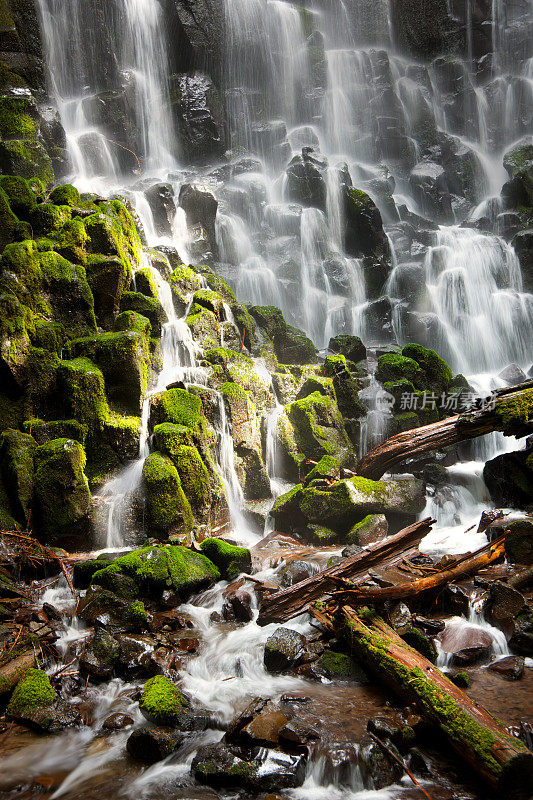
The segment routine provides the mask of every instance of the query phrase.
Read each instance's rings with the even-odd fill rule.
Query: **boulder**
[[[140,292],[124,291],[121,296],[120,303],[120,311],[123,312],[129,311],[145,317],[150,321],[152,336],[156,338],[161,338],[162,326],[168,321],[166,313],[161,303],[157,298],[146,296]]]
[[[494,504],[498,507],[516,508],[526,510],[532,508],[533,488],[533,450],[528,450],[502,454],[486,462],[483,471],[483,477]]]
[[[350,463],[353,459],[353,448],[345,429],[343,420],[336,402],[327,396],[315,392],[305,398],[294,402],[287,406],[284,413],[290,422],[297,447],[307,458],[319,462],[323,455],[335,456],[342,463]]]
[[[452,654],[450,663],[454,666],[461,667],[479,662],[488,659],[491,653],[493,641],[489,633],[482,629],[466,625],[454,625],[447,627],[440,637],[441,649],[446,653]]]
[[[16,518],[25,526],[28,522],[33,498],[34,480],[34,470],[33,459],[37,444],[33,437],[14,429],[6,429],[0,436],[0,448],[1,476],[10,500],[11,507]]]
[[[218,159],[223,155],[225,147],[224,112],[218,92],[209,76],[200,72],[171,75],[170,88],[172,109],[177,118],[179,131],[180,145],[186,159],[192,163],[204,163],[209,160]]]
[[[143,602],[136,600],[131,602],[117,595],[98,586],[88,588],[84,598],[80,599],[78,606],[78,616],[90,625],[97,624],[107,628],[111,633],[120,632],[139,631],[147,626],[147,616]]]
[[[201,550],[211,562],[215,564],[218,568],[223,579],[231,581],[236,579],[242,573],[250,573],[252,566],[250,551],[245,548],[233,545],[221,539],[213,538],[207,538],[200,545]]]
[[[157,675],[145,682],[139,704],[139,708],[144,717],[156,725],[175,728],[180,726],[181,719],[188,706],[188,704],[179,688],[168,678],[162,675]]]
[[[390,247],[383,226],[381,215],[374,202],[366,192],[349,186],[345,191],[344,198],[345,230],[345,249],[349,255],[361,258],[382,259],[388,260],[390,256]]]
[[[439,164],[432,162],[419,162],[411,171],[409,181],[412,193],[425,215],[445,223],[450,223],[454,220],[449,189],[444,168]]]
[[[383,748],[380,744],[366,737],[361,743],[359,754],[359,764],[365,786],[377,790],[381,789],[392,784],[398,783],[403,775],[403,769],[400,763],[401,759],[400,755],[392,743],[387,746],[397,754],[398,761],[392,758]]]
[[[164,537],[172,532],[188,532],[193,527],[194,519],[190,504],[183,490],[177,469],[169,458],[157,452],[152,452],[145,460],[142,474],[144,490],[146,494],[147,504],[147,517],[148,525],[155,535]]]
[[[204,555],[184,547],[168,545],[163,547],[146,547],[116,558],[113,562],[94,573],[92,577],[92,583],[120,595],[121,591],[131,598],[158,595],[170,587],[183,599],[219,580],[220,574],[216,566]]]
[[[87,480],[84,474],[86,459],[82,445],[78,442],[68,439],[56,439],[35,449],[34,458],[35,467],[34,480],[34,523],[41,534],[50,538],[61,537],[87,527],[91,497]]]
[[[528,380],[524,371],[516,364],[510,364],[497,375],[502,380],[509,386],[516,386]]]
[[[200,227],[205,233],[208,244],[213,255],[216,257],[218,250],[215,232],[215,222],[218,206],[218,202],[212,192],[208,190],[192,184],[182,184],[179,196],[179,205],[184,210],[188,228],[192,229]]]
[[[520,564],[533,565],[533,518],[524,518],[526,519],[513,521],[507,526],[507,533],[505,543],[505,548],[507,557],[511,562]]]
[[[164,236],[172,237],[172,227],[176,212],[176,207],[174,201],[174,193],[171,185],[164,183],[157,183],[147,189],[144,194],[150,206],[156,231],[159,235]]]
[[[78,726],[82,723],[80,716],[75,707],[69,703],[57,697],[48,676],[44,670],[29,668],[15,688],[8,704],[6,712],[8,718],[43,733],[57,733],[68,727]]]
[[[128,738],[126,744],[127,752],[135,759],[150,764],[161,761],[178,749],[184,739],[184,735],[180,732],[166,728],[154,727],[141,727],[132,732]]]
[[[388,529],[388,525],[386,517],[382,514],[369,514],[351,528],[346,537],[346,541],[350,544],[354,544],[362,547],[379,541],[387,535]]]
[[[529,207],[533,204],[533,145],[530,138],[526,138],[514,146],[505,154],[503,162],[510,178],[509,182],[504,185],[502,193],[510,208]]]
[[[527,606],[524,596],[517,590],[502,581],[495,581],[490,584],[489,597],[485,613],[488,621],[493,625],[504,631],[509,637],[514,629],[514,620]]]
[[[332,353],[341,354],[347,359],[355,363],[366,359],[366,348],[359,337],[351,335],[337,335],[329,340],[328,348]]]
[[[192,761],[191,770],[197,781],[219,788],[224,787],[239,787],[255,793],[284,791],[301,785],[305,775],[305,757],[301,755],[288,755],[279,751],[267,750],[262,751],[253,759],[247,759],[245,753],[221,743],[201,747]]]
[[[303,635],[289,628],[280,627],[272,634],[268,638],[265,645],[264,658],[264,664],[266,669],[270,672],[277,673],[289,671],[295,667],[301,662],[305,655],[306,649],[306,640]]]
[[[492,663],[488,668],[499,675],[506,680],[511,681],[519,680],[523,675],[524,671],[525,659],[521,656],[508,656]]]
[[[280,575],[280,588],[286,588],[310,577],[316,572],[316,568],[311,563],[299,560],[293,560],[283,570]]]
[[[312,342],[302,331],[287,324],[281,311],[273,306],[251,306],[248,310],[258,326],[264,330],[267,335],[273,342],[276,355],[281,363],[292,364],[303,364],[316,363],[316,349]]]
[[[117,641],[109,632],[102,628],[99,628],[91,641],[80,656],[79,663],[81,672],[97,680],[109,680],[113,674],[115,663],[119,656],[119,645]]]
[[[314,154],[313,147],[303,147],[301,155],[294,156],[286,170],[286,186],[285,191],[288,200],[296,202],[307,207],[314,207],[326,212],[327,190],[324,176],[327,165],[324,160]]]

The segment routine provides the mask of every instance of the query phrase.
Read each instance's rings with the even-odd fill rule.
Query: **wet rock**
[[[171,76],[171,100],[173,109],[178,119],[180,144],[186,158],[191,162],[196,163],[222,156],[225,148],[224,114],[219,95],[211,79],[203,73],[196,72]]]
[[[523,370],[516,364],[510,364],[497,375],[502,380],[509,386],[516,386],[523,382],[527,381],[527,376]]]
[[[246,548],[235,546],[221,539],[213,538],[207,538],[200,545],[201,550],[219,569],[222,577],[226,580],[234,580],[242,573],[250,573],[252,565],[250,551]]]
[[[113,675],[115,664],[119,656],[119,643],[105,629],[99,628],[96,632],[92,640],[80,657],[79,662],[81,672],[86,674],[97,680],[107,680]]]
[[[180,190],[179,199],[179,204],[184,210],[188,227],[191,229],[198,227],[202,228],[205,232],[211,252],[216,256],[218,252],[215,233],[215,222],[218,206],[218,202],[215,197],[209,190],[201,188],[192,184],[183,184]]]
[[[484,630],[464,624],[457,623],[453,625],[448,625],[440,638],[441,647],[444,652],[452,654],[451,665],[460,667],[476,663],[488,659],[492,650],[492,637]]]
[[[415,738],[415,734],[414,730],[411,726],[404,723],[399,719],[394,718],[382,715],[378,715],[367,722],[367,730],[375,735],[380,739],[390,741],[400,748],[407,748],[412,744]]]
[[[533,656],[533,611],[529,605],[517,615],[514,620],[514,631],[509,640],[509,645],[512,650],[520,654],[527,656]]]
[[[363,668],[352,659],[348,654],[327,650],[313,665],[313,671],[316,675],[325,677],[332,680],[353,680],[360,684],[366,684],[370,682]]]
[[[33,461],[37,443],[33,437],[20,431],[12,429],[7,429],[0,435],[0,446],[1,468],[3,483],[8,494],[14,514],[19,521],[25,525],[29,519],[30,509],[33,497],[34,479],[34,472]]]
[[[8,717],[39,732],[56,733],[66,728],[81,725],[82,720],[77,710],[74,706],[57,696],[46,673],[42,670],[32,668],[27,670],[13,692],[7,707],[6,713]]]
[[[359,763],[365,786],[374,789],[380,789],[398,782],[403,775],[403,769],[378,743],[371,740],[362,741],[359,756]],[[390,749],[394,751],[394,745],[389,745]],[[396,751],[398,758],[400,758],[400,754]]]
[[[402,639],[426,658],[433,663],[436,663],[437,657],[437,651],[432,639],[425,634],[417,627],[413,625],[409,625],[401,634]]]
[[[139,705],[140,712],[151,722],[155,724],[179,728],[181,719],[188,705],[180,689],[167,677],[159,675],[150,679],[145,683]]]
[[[241,590],[233,590],[227,597],[222,609],[222,615],[225,621],[250,622],[253,618],[252,598],[249,592]]]
[[[280,587],[286,588],[295,584],[311,576],[315,573],[316,569],[311,563],[299,560],[295,560],[290,562],[282,571],[280,577]]]
[[[457,686],[461,688],[468,688],[470,685],[470,678],[467,672],[463,670],[449,675],[451,681]]]
[[[511,243],[519,259],[522,273],[524,291],[531,293],[533,290],[533,227],[525,230],[520,230],[514,237]]]
[[[124,729],[130,727],[134,724],[134,720],[130,715],[119,713],[114,713],[107,717],[102,725],[103,729],[112,731]]]
[[[280,730],[285,727],[288,721],[287,717],[279,707],[270,701],[268,701],[258,714],[240,730],[239,738],[243,744],[256,744],[268,746],[273,746],[278,744]]]
[[[192,762],[191,770],[197,781],[216,787],[242,787],[254,792],[273,792],[297,787],[303,782],[305,771],[305,760],[303,756],[292,756],[276,751],[266,750],[252,760],[245,760],[234,750],[223,744],[215,744],[201,747]]]
[[[527,510],[533,507],[533,467],[531,463],[532,448],[528,450],[502,454],[486,462],[483,471],[483,477],[493,501],[498,506]]]
[[[389,621],[391,625],[400,635],[407,629],[411,622],[412,615],[407,605],[402,602],[397,602],[388,612]]]
[[[326,208],[327,191],[324,173],[327,165],[323,160],[315,156],[313,149],[309,147],[303,147],[301,155],[294,156],[286,171],[287,184],[286,185],[287,199],[297,202],[304,206],[317,208],[325,212]]]
[[[184,738],[183,734],[176,731],[160,728],[139,728],[132,732],[127,741],[126,746],[129,754],[137,760],[151,764],[160,761],[168,756],[180,746]]]
[[[362,521],[357,523],[351,528],[346,537],[348,543],[357,545],[364,547],[370,544],[380,541],[387,535],[388,529],[388,524],[386,518],[383,514],[372,514],[366,516]]]
[[[90,625],[98,624],[113,631],[121,631],[125,632],[139,630],[146,627],[147,617],[143,603],[139,601],[129,602],[119,597],[113,593],[97,587],[91,587],[87,592],[84,598],[80,598],[78,606],[78,616]]]
[[[301,663],[305,655],[306,639],[302,634],[288,628],[280,627],[268,638],[265,645],[264,658],[264,664],[266,669],[270,672],[276,673],[288,671]]]
[[[312,341],[300,330],[287,324],[281,311],[273,306],[249,306],[249,312],[260,328],[264,330],[273,343],[276,355],[280,362],[284,364],[304,364],[317,363],[316,349]]]
[[[510,586],[500,581],[494,581],[490,586],[486,612],[487,619],[491,624],[500,629],[510,636],[514,629],[514,618],[523,610],[527,607],[525,599],[521,593]]]
[[[519,679],[523,676],[525,659],[521,656],[510,656],[499,660],[489,665],[490,670],[499,674],[503,678],[510,681],[514,681]]]
[[[284,727],[279,730],[279,741],[283,744],[287,744],[292,747],[297,746],[302,747],[320,739],[320,734],[317,729],[296,718],[292,718]]]
[[[156,231],[159,235],[172,237],[172,224],[176,214],[173,191],[171,184],[159,183],[148,188],[145,192],[145,196],[150,206]]]
[[[344,355],[349,360],[355,363],[366,359],[366,348],[359,337],[351,335],[337,335],[329,340],[328,349],[333,353],[338,353]]]
[[[533,518],[526,518],[526,519],[514,521],[509,524],[507,528],[508,532],[506,536],[505,545],[506,556],[511,562],[520,564],[533,565]]]
[[[448,4],[439,0],[398,0],[395,6],[394,24],[399,45],[403,53],[420,58],[426,59],[447,52],[458,38],[458,21],[451,17]]]
[[[469,588],[459,584],[449,583],[444,590],[441,600],[442,605],[446,610],[458,615],[468,616],[470,605],[471,593]]]
[[[410,176],[410,184],[413,194],[426,214],[443,222],[449,222],[453,220],[450,195],[444,168],[439,164],[428,162],[421,162],[412,169]]]
[[[529,207],[533,202],[533,146],[527,138],[512,147],[505,155],[503,163],[510,177],[509,181],[504,185],[501,193],[509,208]]]
[[[384,231],[381,215],[374,202],[366,192],[352,187],[346,187],[344,195],[345,229],[345,249],[351,255],[357,257],[366,257],[372,260],[372,266],[376,268],[376,260],[382,259],[387,262],[386,270],[390,267],[388,260],[390,256],[390,247]]]

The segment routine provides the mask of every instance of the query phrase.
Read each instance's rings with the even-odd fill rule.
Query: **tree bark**
[[[402,584],[388,587],[355,587],[351,589],[342,590],[332,597],[338,598],[340,603],[359,606],[369,603],[383,602],[387,600],[395,600],[413,597],[428,591],[436,589],[448,583],[475,573],[505,556],[504,537],[500,540],[485,546],[474,553],[462,558],[457,564],[450,568],[423,578]]]
[[[23,653],[0,667],[0,694],[7,692],[17,684],[28,669],[34,666],[35,662],[35,655],[33,649]]]
[[[397,434],[376,447],[363,457],[357,466],[357,475],[377,480],[385,473],[409,459],[417,458],[428,451],[445,447],[495,431],[500,431],[507,435],[525,435],[533,431],[533,381],[529,381],[517,387],[511,387],[499,391],[495,396],[494,403],[488,407],[476,409],[418,428]]]
[[[303,580],[264,599],[261,607],[258,623],[265,624],[275,621],[285,621],[305,612],[314,601],[332,594],[338,584],[338,579],[352,579],[365,576],[370,566],[382,561],[389,555],[399,556],[411,547],[413,543],[419,541],[429,532],[434,521],[428,517],[375,544],[369,545],[366,551],[347,558],[341,563]]]
[[[346,636],[355,655],[369,671],[374,673],[407,702],[414,704],[423,716],[440,730],[449,743],[466,762],[490,785],[499,791],[498,797],[504,797],[508,800],[529,800],[533,783],[533,755],[520,740],[508,734],[503,724],[481,706],[473,701],[430,662],[408,645],[381,619],[370,612],[364,623],[350,607],[342,607],[341,618]]]

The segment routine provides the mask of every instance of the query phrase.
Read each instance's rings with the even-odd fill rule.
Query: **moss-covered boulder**
[[[43,143],[40,133],[38,119],[38,112],[31,95],[29,91],[20,91],[18,87],[13,89],[0,89],[0,172],[12,175],[18,175],[26,179],[38,178],[46,185],[52,185],[54,178],[52,163]]]
[[[154,426],[164,423],[170,423],[177,426],[189,429],[191,435],[196,443],[207,440],[212,443],[214,433],[204,414],[201,398],[192,392],[179,388],[172,388],[154,396],[151,405],[150,421]]]
[[[341,414],[347,419],[358,419],[367,415],[367,409],[359,398],[359,385],[356,377],[349,367],[348,363],[345,356],[341,354],[327,357],[324,363],[323,368],[324,375],[328,376],[331,380],[334,388],[336,400]]]
[[[92,574],[92,583],[118,594],[127,586],[128,593],[134,592],[137,597],[159,596],[165,589],[172,588],[185,600],[194,592],[206,587],[220,579],[219,570],[206,556],[184,547],[167,545],[163,547],[148,547],[133,551],[114,560]]]
[[[81,655],[79,661],[80,674],[89,676],[94,680],[101,681],[108,680],[112,677],[115,665],[119,656],[119,643],[108,631],[103,628],[98,628],[94,636]]]
[[[33,495],[33,483],[34,472],[33,459],[37,444],[32,436],[13,429],[7,429],[0,436],[0,458],[2,479],[10,500],[10,505],[18,521],[25,526],[29,519]]]
[[[418,363],[412,359],[399,353],[386,353],[378,357],[378,367],[376,373],[376,379],[382,383],[389,382],[395,382],[405,380],[409,382],[418,389],[422,389],[425,381],[424,373]]]
[[[34,520],[35,530],[41,535],[52,538],[58,538],[85,529],[87,525],[87,517],[91,501],[91,497],[84,469],[86,461],[84,450],[79,442],[64,438],[54,440],[36,448],[34,455],[35,472],[34,477]]]
[[[148,619],[144,603],[137,599],[133,600],[130,594],[127,599],[98,586],[90,586],[84,597],[80,598],[78,605],[78,616],[89,625],[93,626],[103,622],[108,630],[112,633],[140,631],[146,628]],[[116,580],[120,585],[120,589],[124,589],[124,585],[128,583],[128,592],[132,591],[131,586],[132,582]]]
[[[111,327],[118,314],[123,292],[129,288],[131,280],[131,269],[117,256],[106,256],[99,254],[88,256],[86,267],[87,280],[93,294],[95,314],[98,324],[104,327]]]
[[[343,334],[332,337],[329,341],[328,349],[331,353],[344,355],[346,359],[355,363],[366,359],[366,348],[361,339],[356,336]]]
[[[117,199],[99,203],[99,212],[87,217],[85,221],[85,225],[89,240],[89,248],[92,253],[107,256],[118,257],[129,275],[140,263],[142,251],[142,245],[132,217],[124,204]]]
[[[333,455],[343,464],[351,462],[353,458],[353,448],[345,430],[344,423],[336,402],[327,396],[315,392],[305,398],[294,402],[287,406],[286,413],[294,431],[294,435],[297,446],[310,460],[319,461],[323,455]]]
[[[273,343],[276,355],[280,362],[288,364],[298,364],[317,363],[316,349],[313,343],[302,331],[287,324],[281,311],[273,306],[251,306],[248,310],[260,328],[262,328]]]
[[[218,567],[223,578],[230,581],[234,580],[242,573],[250,573],[252,565],[250,551],[245,548],[233,545],[221,539],[215,538],[207,538],[200,544],[200,548],[205,555]]]
[[[202,277],[194,270],[190,267],[185,265],[179,265],[171,274],[169,280],[176,313],[180,316],[184,314],[191,296],[202,287]]]
[[[231,383],[236,384],[246,391],[250,392],[257,410],[262,411],[271,407],[272,401],[270,376],[256,365],[253,359],[242,353],[226,348],[219,347],[204,352],[204,359],[212,365],[213,374],[221,388],[224,383]]]
[[[183,491],[191,507],[194,517],[199,521],[208,520],[213,500],[211,475],[196,446],[183,444],[177,447],[175,454],[172,460],[178,471]]]
[[[167,677],[159,675],[150,679],[145,683],[139,703],[139,708],[144,717],[154,724],[172,727],[179,727],[180,720],[187,708],[188,704],[179,688]]]
[[[15,688],[7,707],[7,713],[11,718],[25,720],[35,711],[50,708],[53,704],[57,697],[46,671],[30,667]]]
[[[344,541],[347,533],[356,523],[362,521],[368,514],[395,514],[414,515],[423,510],[425,503],[424,483],[411,477],[387,481],[374,481],[358,477],[339,481],[327,487],[320,487],[298,485],[277,499],[271,512],[275,520],[278,529],[285,532],[303,532],[308,526],[319,525],[335,531],[339,536],[339,541]]]
[[[105,333],[91,337],[85,337],[73,340],[69,346],[69,353],[75,358],[81,357],[90,359],[102,372],[105,382],[105,388],[108,400],[121,410],[129,414],[140,414],[151,368],[150,362],[149,341],[148,335],[132,330]]]
[[[169,458],[157,452],[152,452],[147,458],[143,467],[143,486],[146,498],[147,523],[153,535],[165,536],[172,532],[185,533],[191,530],[194,523],[194,519],[190,504],[183,490],[177,469]]]
[[[514,508],[529,511],[533,510],[533,448],[528,448],[527,450],[504,453],[486,462],[483,471],[483,478],[493,501],[499,507]]]
[[[330,483],[332,480],[340,478],[342,467],[339,461],[335,456],[325,455],[319,461],[307,475],[305,479],[305,485],[312,485],[315,483]]]
[[[194,302],[191,306],[188,314],[186,318],[186,322],[193,338],[201,348],[207,350],[218,347],[221,342],[221,336],[222,330],[219,317],[213,311],[198,303]]]
[[[122,294],[120,302],[120,312],[131,311],[146,317],[150,322],[153,336],[158,338],[161,336],[163,324],[168,321],[167,316],[160,302],[157,298],[147,296],[138,292],[125,291]]]
[[[102,426],[107,412],[107,402],[105,394],[105,382],[101,370],[97,368],[93,362],[86,358],[64,359],[58,368],[58,392],[65,411],[65,416],[74,418],[82,423],[86,423],[90,426]]]
[[[362,547],[381,540],[387,535],[388,529],[388,525],[387,520],[384,514],[369,514],[351,528],[346,537],[347,543],[357,545]]]
[[[533,516],[522,520],[518,520],[511,522],[508,526],[507,535],[505,541],[505,549],[508,560],[513,563],[533,565]]]
[[[450,385],[453,379],[453,373],[448,365],[434,350],[428,349],[418,344],[408,344],[402,350],[402,355],[417,362],[423,371],[425,376],[425,384],[422,388],[438,393],[444,392]]]

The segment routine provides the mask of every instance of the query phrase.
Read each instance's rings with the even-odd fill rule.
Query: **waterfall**
[[[85,0],[37,0],[39,10],[49,84],[65,130],[74,179],[80,188],[101,191],[111,184],[117,184],[126,160],[128,172],[137,171],[137,156],[141,162],[143,170],[168,169],[174,165],[177,147],[170,107],[168,80],[169,71],[162,9],[159,0],[115,0],[106,7],[104,18],[91,15],[90,6]],[[107,104],[112,98],[112,105],[107,109],[99,96],[105,92]],[[135,98],[130,98],[130,84]]]

